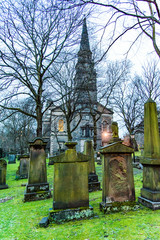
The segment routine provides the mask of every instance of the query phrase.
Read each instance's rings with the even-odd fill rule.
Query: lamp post
[[[103,131],[102,134],[102,146],[106,145],[104,144],[108,142],[108,136],[109,138],[108,133],[107,131]]]

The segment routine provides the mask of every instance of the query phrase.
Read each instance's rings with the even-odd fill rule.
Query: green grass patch
[[[112,239],[135,239],[139,240],[141,239],[145,240],[149,239],[156,240],[160,239],[160,210],[153,211],[145,207],[142,207],[135,211],[112,213],[104,215],[99,209],[99,204],[102,200],[102,191],[89,193],[90,200],[90,204],[94,209],[95,216],[87,220],[79,220],[57,224],[51,224],[46,228],[40,228],[38,224],[42,218],[48,216],[49,210],[52,206],[53,201],[52,198],[50,199],[33,202],[29,202],[23,203],[25,187],[21,187],[21,184],[27,183],[27,179],[15,180],[16,172],[18,168],[19,162],[15,164],[9,164],[7,167],[7,183],[9,187],[8,189],[0,190],[0,199],[9,198],[13,198],[5,202],[0,203],[0,240],[63,240],[67,239],[72,240],[89,240]],[[140,195],[140,189],[142,186],[142,170],[134,169],[134,175],[136,195],[136,200]],[[53,188],[53,166],[47,166],[47,173],[50,189]],[[96,171],[99,177],[99,180],[102,181],[102,171],[100,165],[96,165]]]

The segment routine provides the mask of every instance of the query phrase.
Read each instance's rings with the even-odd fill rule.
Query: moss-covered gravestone
[[[20,158],[20,163],[18,169],[16,173],[16,179],[27,179],[28,177],[29,168],[29,164],[30,158],[29,160],[29,155],[25,154],[23,155],[21,155]]]
[[[100,182],[98,180],[98,175],[96,173],[95,166],[94,151],[93,147],[92,142],[91,140],[87,140],[86,142],[85,140],[84,150],[84,154],[88,156],[89,157],[89,161],[88,164],[89,162],[88,175],[88,180],[89,192],[100,190]]]
[[[141,190],[141,195],[138,199],[139,202],[148,207],[154,210],[159,209],[160,209],[160,150],[159,135],[158,122],[156,104],[152,99],[148,99],[144,106],[144,156],[141,158],[141,162],[143,166],[143,187]]]
[[[8,164],[12,164],[16,163],[16,155],[14,154],[9,154],[8,160]]]
[[[7,163],[4,159],[0,159],[0,190],[3,189],[9,188],[8,187],[8,185],[6,185],[6,175],[7,167]]]
[[[41,200],[52,197],[51,196],[51,193],[49,189],[49,185],[47,182],[47,178],[46,159],[45,148],[47,143],[43,141],[44,140],[40,138],[36,138],[33,142],[30,142],[30,157],[29,170],[28,183],[26,187],[26,192],[24,195],[24,201],[30,201]]]
[[[53,209],[50,209],[49,216],[49,221],[62,221],[75,219],[92,216],[93,212],[91,207],[89,207],[88,179],[88,156],[76,152],[75,147],[77,143],[73,142],[67,142],[66,145],[68,148],[64,153],[54,157],[54,188],[53,186],[54,191],[53,198]]]
[[[123,206],[127,205],[130,206],[134,206],[135,204],[135,192],[133,175],[133,171],[131,154],[135,151],[131,148],[127,146],[122,144],[123,143],[119,141],[114,143],[113,143],[106,146],[100,149],[100,151],[102,155],[102,201],[100,204],[100,210],[104,212],[105,213],[111,211],[117,211],[123,209]]]

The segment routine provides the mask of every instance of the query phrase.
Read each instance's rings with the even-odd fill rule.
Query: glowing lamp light
[[[108,137],[108,133],[107,132],[103,132],[103,137]]]

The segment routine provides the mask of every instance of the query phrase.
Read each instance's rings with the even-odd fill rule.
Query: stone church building
[[[101,104],[97,102],[97,87],[96,72],[94,68],[94,63],[92,59],[92,53],[90,49],[88,34],[86,23],[86,19],[84,19],[82,32],[81,36],[80,49],[78,53],[78,60],[76,66],[76,72],[74,80],[74,84],[76,93],[78,97],[76,102],[78,110],[79,108],[81,112],[81,120],[78,126],[72,134],[73,139],[71,140],[78,143],[76,147],[77,151],[82,152],[84,147],[84,142],[89,139],[93,140],[94,133],[93,112],[98,117],[98,121],[96,122],[97,132],[97,150],[108,143],[111,137],[111,125],[113,118],[113,111],[105,107]],[[43,122],[43,129],[49,129],[48,133],[44,137],[49,139],[50,156],[54,155],[58,152],[66,149],[64,143],[68,141],[67,134],[67,129],[65,116],[60,107],[53,107],[55,106],[49,108],[44,117]],[[76,116],[77,113],[75,113],[75,117],[71,123],[71,128],[77,124],[78,119]]]

